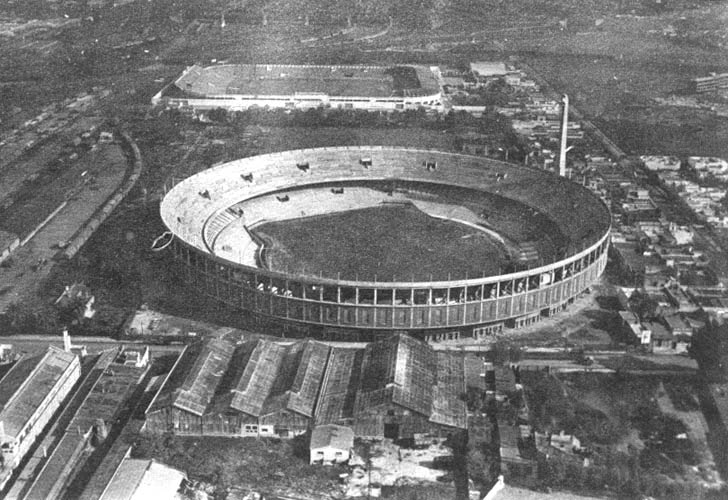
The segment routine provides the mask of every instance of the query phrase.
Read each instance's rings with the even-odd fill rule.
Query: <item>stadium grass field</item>
[[[417,281],[461,279],[497,274],[509,260],[504,245],[488,234],[466,225],[429,216],[412,205],[388,205],[284,221],[269,222],[255,228],[254,233],[265,242],[266,250],[265,254],[266,266],[275,271],[363,281]]]

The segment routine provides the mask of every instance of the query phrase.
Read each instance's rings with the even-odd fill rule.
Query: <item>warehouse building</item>
[[[459,396],[465,392],[464,365],[461,355],[435,352],[430,346],[401,333],[363,348],[340,348],[310,340],[284,344],[262,339],[236,344],[220,339],[212,339],[189,346],[182,354],[147,410],[146,429],[155,432],[171,432],[179,434],[240,436],[271,436],[288,437],[304,433],[315,425],[333,424],[351,426],[357,436],[403,438],[412,438],[416,434],[441,434],[453,429],[466,427],[466,406]]]
[[[32,445],[73,387],[80,376],[80,364],[76,355],[52,346],[43,353],[33,356],[24,357],[17,361],[0,380],[0,447],[2,451],[2,468],[0,468],[0,488],[4,487],[12,474]]]

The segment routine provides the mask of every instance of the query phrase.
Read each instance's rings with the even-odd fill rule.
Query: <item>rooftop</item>
[[[396,404],[425,416],[433,423],[462,428],[466,427],[466,407],[459,397],[465,391],[464,362],[460,355],[435,351],[428,345],[405,335],[396,335],[387,339],[369,344],[365,349],[332,347],[312,340],[284,344],[263,340],[250,341],[237,346],[214,339],[208,339],[185,350],[150,406],[148,414],[172,406],[197,415],[235,411],[258,417],[281,411],[290,411],[315,420],[316,424],[339,424],[353,420],[357,413],[384,404]]]
[[[127,458],[121,463],[99,500],[143,500],[147,499],[164,500],[172,500],[176,498],[176,493],[186,476],[183,472],[152,460]]]
[[[224,340],[216,339],[210,339],[209,341],[192,344],[186,347],[161,389],[150,406],[151,411],[171,405],[198,415],[202,415],[209,405],[231,359],[234,348],[233,344]]]
[[[665,339],[669,340],[673,339],[673,335],[661,324],[656,322],[648,322],[643,325],[651,331],[651,338],[656,339]]]
[[[4,427],[5,436],[16,438],[29,419],[34,415],[49,392],[74,362],[78,363],[75,354],[66,352],[58,348],[50,346],[45,353],[20,359],[5,375],[0,381],[0,420]]]
[[[429,415],[432,405],[432,388],[435,384],[435,373],[437,366],[437,355],[429,346],[406,335],[398,334],[381,341],[369,344],[365,349],[362,375],[356,401],[355,413],[372,407],[391,402],[402,406],[421,414]]]
[[[260,416],[264,405],[276,381],[277,377],[286,357],[286,347],[266,340],[258,340],[247,344],[246,350],[252,347],[250,354],[241,365],[243,368],[235,378],[229,394],[227,400],[232,408],[244,413],[255,416]]]
[[[678,315],[671,315],[667,316],[664,316],[664,320],[669,330],[673,333],[680,333],[691,330],[691,326],[684,319]]]
[[[315,412],[315,420],[317,424],[346,421],[354,417],[354,407],[364,353],[364,349],[341,347],[332,347],[326,371],[326,375],[320,390],[320,394]]]
[[[314,428],[311,435],[310,444],[310,449],[329,447],[348,450],[353,447],[354,433],[352,429],[348,427],[330,424],[317,426]]]
[[[307,341],[295,344],[290,347],[285,360],[270,396],[263,409],[265,414],[269,414],[280,409],[289,409],[308,417],[313,417],[316,399],[326,366],[330,348],[323,344],[312,341]]]

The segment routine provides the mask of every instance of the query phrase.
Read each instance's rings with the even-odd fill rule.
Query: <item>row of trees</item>
[[[719,498],[724,492],[714,496],[697,482],[671,479],[665,475],[646,472],[641,468],[637,457],[631,456],[610,465],[592,465],[584,468],[581,457],[572,457],[565,454],[555,454],[546,459],[545,455],[540,455],[537,464],[538,483],[545,488],[564,489],[576,491],[601,491],[608,490],[622,498],[667,498],[698,499]]]
[[[292,109],[252,107],[246,110],[230,112],[223,108],[218,108],[208,112],[206,117],[214,122],[235,125],[246,125],[252,123],[268,126],[343,127],[393,127],[397,126],[418,127],[440,130],[451,130],[457,127],[471,127],[482,126],[488,131],[505,133],[513,130],[509,118],[494,112],[486,113],[481,119],[465,112],[451,112],[446,114],[432,113],[423,108],[406,110],[398,112],[374,112],[358,109],[346,109],[319,107],[303,109]]]
[[[444,114],[429,113],[423,109],[409,110],[398,112],[370,112],[362,110],[335,109],[319,107],[305,110],[296,109],[292,110],[279,109],[252,108],[242,111],[230,111],[220,108],[209,111],[203,118],[215,123],[227,125],[241,131],[248,125],[257,125],[269,127],[340,128],[416,128],[441,131],[473,130],[489,137],[490,142],[501,144],[503,149],[509,151],[509,161],[522,161],[525,156],[527,147],[524,141],[514,132],[509,118],[491,111],[478,118],[466,112],[451,112]],[[177,124],[186,119],[178,110],[169,110],[165,112],[169,122]]]

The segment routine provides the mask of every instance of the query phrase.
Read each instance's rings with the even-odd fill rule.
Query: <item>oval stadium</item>
[[[261,326],[277,328],[288,335],[343,340],[370,340],[399,331],[430,341],[494,335],[505,328],[518,328],[559,312],[598,279],[606,265],[610,218],[608,208],[587,189],[548,172],[480,157],[427,150],[366,146],[295,150],[245,158],[216,166],[183,180],[166,193],[160,208],[162,220],[174,237],[171,247],[187,282],[201,293],[253,315]]]

